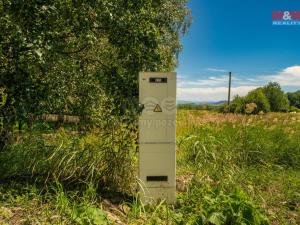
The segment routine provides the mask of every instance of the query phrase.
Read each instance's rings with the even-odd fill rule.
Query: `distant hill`
[[[205,104],[210,105],[220,105],[225,103],[228,102],[224,100],[222,101],[206,101],[208,102],[202,101],[177,101],[178,106],[179,105],[184,104],[194,104],[201,105]]]

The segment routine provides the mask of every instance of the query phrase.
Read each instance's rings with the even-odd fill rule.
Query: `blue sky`
[[[182,38],[183,50],[179,58],[179,65],[177,70],[178,76],[178,100],[195,101],[216,101],[226,99],[227,93],[227,72],[232,70],[233,76],[233,94],[245,95],[248,91],[272,81],[276,81],[280,83],[285,91],[292,91],[300,89],[300,26],[272,26],[272,11],[300,10],[300,0],[198,0],[191,0],[189,6],[192,11],[193,22],[187,35]]]

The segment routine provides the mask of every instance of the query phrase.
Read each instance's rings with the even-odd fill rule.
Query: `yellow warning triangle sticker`
[[[157,104],[154,109],[154,112],[162,112],[162,108],[158,105],[160,104]]]

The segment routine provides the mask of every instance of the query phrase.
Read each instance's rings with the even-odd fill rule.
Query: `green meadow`
[[[99,128],[83,132],[75,131],[71,126],[57,129],[53,128],[48,124],[36,124],[33,130],[16,134],[13,142],[0,153],[0,224],[205,224],[300,224],[300,115],[291,113],[270,113],[263,115],[246,115],[224,114],[206,111],[179,110],[177,118],[177,204],[168,206],[163,201],[151,206],[143,206],[136,191],[137,161],[137,149],[135,132],[119,125],[110,136]]]

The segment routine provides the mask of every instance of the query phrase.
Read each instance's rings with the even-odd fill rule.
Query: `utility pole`
[[[233,73],[229,72],[229,81],[228,94],[228,106],[230,104],[231,92],[231,82],[232,74]]]

